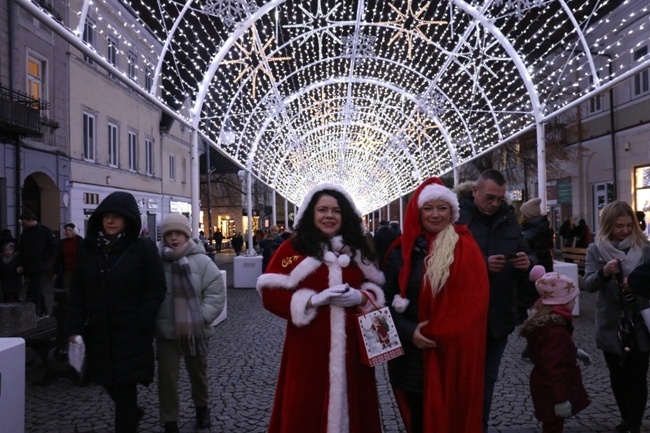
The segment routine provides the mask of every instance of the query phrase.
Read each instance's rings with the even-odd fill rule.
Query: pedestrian
[[[467,225],[482,252],[487,266],[490,285],[490,299],[488,313],[488,324],[485,369],[485,378],[483,410],[483,433],[487,432],[494,387],[498,374],[500,363],[508,341],[508,335],[514,331],[517,320],[516,289],[517,281],[521,278],[527,277],[531,264],[536,264],[537,260],[532,250],[524,239],[513,208],[506,200],[506,180],[499,171],[490,169],[481,173],[475,183],[466,183],[459,191],[460,212],[459,223]]]
[[[7,303],[20,301],[20,293],[23,283],[22,270],[18,254],[15,250],[15,243],[8,241],[2,245],[2,259],[0,262],[0,284],[2,291],[2,302]]]
[[[388,361],[389,378],[406,428],[409,433],[434,432],[477,433],[481,427],[487,318],[489,298],[489,284],[486,266],[482,266],[483,254],[465,225],[453,225],[459,216],[458,198],[437,178],[429,178],[416,189],[407,206],[403,233],[388,253],[384,271],[386,277],[385,298],[392,303],[391,312],[406,355]]]
[[[306,195],[296,216],[295,236],[278,247],[269,264],[265,273],[258,278],[257,285],[265,309],[287,321],[285,339],[273,407],[268,432],[273,433],[340,432],[353,433],[378,433],[382,432],[374,368],[363,365],[359,338],[356,329],[358,312],[369,312],[384,305],[384,296],[381,287],[385,279],[376,266],[376,256],[364,237],[361,216],[348,193],[341,186],[331,183],[314,186]]]
[[[561,238],[562,246],[565,247],[573,247],[573,236],[575,225],[574,227],[573,221],[571,216],[567,216],[564,220],[560,227],[558,232]]]
[[[519,220],[522,229],[522,233],[525,239],[533,250],[539,264],[542,265],[547,273],[553,271],[553,267],[554,233],[547,215],[541,213],[541,198],[534,198],[524,203],[520,208],[521,216]],[[534,283],[528,278],[522,278],[518,286],[517,300],[518,308],[518,323],[522,323],[528,318],[528,309],[531,308],[539,296]]]
[[[600,226],[595,238],[595,242],[588,246],[585,264],[584,286],[587,291],[597,293],[595,316],[596,345],[603,353],[609,372],[611,386],[622,420],[616,428],[617,433],[639,433],[647,401],[647,379],[650,351],[650,335],[646,326],[644,326],[640,311],[648,306],[648,299],[640,296],[627,297],[625,292],[627,278],[633,270],[642,264],[650,262],[650,243],[640,229],[633,210],[628,203],[621,201],[613,201],[603,208],[600,218]],[[619,338],[622,311],[625,311],[626,303],[633,311],[632,319],[636,324],[633,331],[633,343],[629,351],[624,351]]]
[[[19,235],[18,248],[20,263],[28,283],[26,300],[35,304],[36,313],[40,320],[49,317],[42,286],[42,280],[45,274],[50,268],[50,261],[57,250],[57,242],[51,230],[47,227],[39,222],[34,212],[27,210],[20,215],[20,221],[24,231]]]
[[[202,245],[191,237],[191,227],[188,218],[179,213],[171,213],[163,220],[162,227],[163,239],[160,248],[166,280],[167,291],[156,320],[156,344],[158,364],[158,388],[160,417],[165,433],[178,433],[179,405],[180,405],[178,387],[181,357],[184,360],[191,386],[191,393],[196,412],[196,429],[205,429],[211,427],[209,403],[209,386],[207,370],[208,341],[215,333],[212,323],[220,314],[225,304],[225,288],[222,276],[216,264],[206,255]]]
[[[151,240],[151,239],[148,228],[147,227],[143,227],[145,228],[142,228],[140,235],[141,238]]]
[[[388,221],[383,220],[379,222],[379,227],[376,231],[374,237],[374,243],[375,251],[377,254],[380,268],[382,268],[385,260],[388,249],[393,242],[398,237],[398,233],[390,229]]]
[[[584,219],[580,219],[578,225],[574,228],[573,233],[573,246],[577,248],[587,248],[591,241],[591,232]]]
[[[56,343],[57,347],[57,354],[64,353],[66,348],[65,325],[70,284],[82,249],[83,239],[79,234],[77,226],[74,223],[70,222],[64,225],[64,237],[59,243],[58,250],[55,256],[54,275],[54,304],[52,312],[56,319],[57,327]]]
[[[271,258],[275,252],[277,248],[284,240],[280,236],[279,229],[276,225],[272,225],[269,229],[269,233],[266,237],[261,240],[259,244],[262,251],[263,262],[262,263],[262,271],[265,271]]]
[[[216,253],[221,252],[222,248],[223,234],[222,232],[219,228],[214,235],[215,246],[216,248]]]
[[[115,421],[114,432],[119,433],[134,433],[144,413],[137,405],[137,384],[149,385],[153,381],[154,371],[154,357],[153,342],[156,317],[165,293],[165,277],[160,256],[154,243],[140,238],[141,218],[138,205],[133,195],[126,192],[118,191],[110,194],[99,204],[90,217],[83,245],[71,283],[66,326],[66,334],[72,343],[81,335],[86,346],[86,380],[103,385],[115,404]]]
[[[576,347],[573,338],[572,312],[579,292],[578,284],[569,277],[556,272],[547,272],[543,266],[537,265],[531,270],[530,279],[534,282],[540,298],[533,309],[531,315],[523,325],[519,335],[526,337],[528,351],[534,367],[530,375],[530,391],[533,402],[536,418],[542,422],[542,433],[562,433],[565,419],[583,410],[591,403],[582,381],[582,375],[576,359],[581,359],[585,365],[590,365],[591,359],[587,353]]]
[[[236,256],[240,256],[244,242],[243,236],[242,236],[241,232],[237,231],[231,240],[231,245],[234,251]]]

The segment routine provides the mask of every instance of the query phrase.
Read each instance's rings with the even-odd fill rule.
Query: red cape
[[[423,350],[424,392],[424,432],[480,433],[483,405],[484,373],[488,304],[489,300],[489,282],[483,254],[465,225],[456,225],[455,229],[459,236],[454,253],[454,259],[447,284],[434,299],[428,285],[420,290],[419,313],[420,321],[430,320],[421,331],[423,335],[437,342],[437,348]]]

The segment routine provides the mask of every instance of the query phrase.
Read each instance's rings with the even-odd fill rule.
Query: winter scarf
[[[611,242],[600,239],[596,240],[596,245],[599,252],[606,261],[610,261],[614,259],[624,260],[622,264],[624,275],[626,277],[638,266],[642,264],[643,256],[642,248],[632,244],[632,236],[628,236],[627,238],[619,242]]]
[[[176,342],[181,353],[193,356],[200,355],[205,356],[208,352],[207,339],[204,332],[204,325],[199,302],[192,285],[189,262],[186,256],[193,247],[191,239],[181,248],[175,250],[164,244],[162,248],[162,260],[172,262],[171,273],[171,287],[173,299]]]

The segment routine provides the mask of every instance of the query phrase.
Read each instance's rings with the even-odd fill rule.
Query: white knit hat
[[[173,231],[178,231],[186,235],[188,239],[191,238],[191,227],[188,218],[182,214],[178,213],[171,213],[163,220],[162,227],[162,236],[165,236],[168,232]]]
[[[297,226],[302,217],[305,210],[306,209],[316,193],[326,190],[331,190],[336,191],[343,195],[348,201],[358,216],[361,217],[361,212],[357,209],[355,204],[348,192],[340,185],[327,182],[329,183],[322,183],[315,186],[309,190],[303,199],[301,206],[299,208],[294,220],[294,226]]]

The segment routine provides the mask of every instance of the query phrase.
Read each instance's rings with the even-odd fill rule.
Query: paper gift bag
[[[358,325],[357,329],[360,336],[362,360],[365,365],[374,366],[404,354],[403,348],[396,330],[393,319],[388,307],[386,307],[364,314],[357,315]]]

